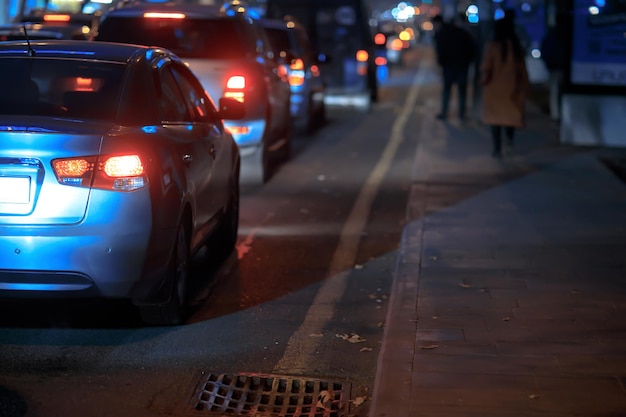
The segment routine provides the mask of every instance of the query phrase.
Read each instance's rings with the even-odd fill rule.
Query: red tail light
[[[47,14],[43,16],[43,20],[46,22],[69,22],[70,20],[70,15],[62,14]]]
[[[142,15],[146,18],[167,19],[185,19],[186,15],[183,13],[178,13],[158,12],[147,12]]]
[[[298,58],[298,59],[293,60],[290,66],[290,69],[293,70],[304,70],[304,63],[302,59]]]
[[[228,78],[224,94],[224,97],[234,98],[241,102],[245,101],[246,78],[240,75],[236,75]]]
[[[300,86],[304,84],[305,78],[304,64],[303,60],[298,58],[293,61],[290,66],[290,70],[288,79],[291,86]]]
[[[367,51],[365,50],[360,50],[356,52],[356,60],[359,62],[367,62],[369,55]]]
[[[377,33],[374,38],[375,44],[378,45],[384,45],[386,41],[386,36],[382,33]]]
[[[387,59],[384,57],[376,57],[375,60],[375,64],[378,66],[383,66],[387,64]]]
[[[56,159],[52,161],[53,170],[60,184],[82,187],[90,187],[108,190],[121,191],[132,191],[148,186],[147,170],[140,156],[135,154],[111,155],[98,158],[94,156],[62,159]]]

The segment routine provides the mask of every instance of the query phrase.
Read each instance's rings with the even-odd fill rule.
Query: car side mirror
[[[245,104],[233,98],[225,97],[219,98],[219,105],[218,116],[220,119],[231,120],[237,120],[243,118],[246,112]]]

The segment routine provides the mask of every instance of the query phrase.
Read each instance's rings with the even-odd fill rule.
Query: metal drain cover
[[[192,406],[195,411],[202,414],[210,413],[216,415],[242,415],[256,417],[341,417],[349,414],[351,388],[349,383],[316,379],[308,379],[285,376],[257,374],[222,374],[208,373],[202,375],[201,380],[197,385],[192,398]]]

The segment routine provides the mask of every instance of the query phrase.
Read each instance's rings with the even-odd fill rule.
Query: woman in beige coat
[[[514,24],[511,18],[507,17],[494,22],[494,38],[486,45],[481,66],[481,83],[483,87],[482,104],[482,121],[491,127],[491,131],[493,142],[493,157],[500,157],[502,153],[502,131],[506,137],[505,151],[512,147],[515,130],[524,126],[524,114],[525,102],[529,87],[529,83],[525,60],[525,52],[515,32]]]

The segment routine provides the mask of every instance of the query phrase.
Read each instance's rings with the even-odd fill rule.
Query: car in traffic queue
[[[233,97],[245,103],[247,112],[243,119],[236,121],[227,121],[226,126],[233,135],[240,149],[242,160],[242,174],[248,182],[262,184],[268,181],[278,164],[290,158],[293,131],[290,110],[291,91],[286,75],[281,69],[259,22],[253,18],[244,6],[230,7],[171,2],[167,3],[140,3],[111,10],[102,16],[94,41],[119,42],[161,46],[174,52],[184,60],[198,77],[209,94],[216,97]]]
[[[101,12],[97,11],[93,13],[75,12],[71,12],[50,10],[45,8],[31,10],[17,18],[13,23],[7,26],[20,27],[26,27],[28,32],[27,36],[31,39],[65,39],[86,40],[90,39],[92,35],[92,31],[96,30],[98,24],[101,16]]]
[[[50,40],[0,43],[0,176],[0,298],[94,298],[131,300],[147,325],[175,325],[183,322],[186,314],[190,258],[202,248],[215,248],[208,256],[224,257],[233,250],[237,238],[239,217],[239,180],[240,158],[237,144],[225,128],[222,119],[237,119],[245,114],[245,105],[231,98],[220,98],[217,106],[184,62],[173,53],[161,48],[100,42]]]
[[[0,25],[0,41],[28,40],[58,39],[61,40],[87,40],[90,32],[81,26],[62,26],[23,22],[25,23],[11,23]]]
[[[326,88],[320,70],[320,63],[318,55],[309,38],[305,27],[293,17],[287,16],[283,19],[261,19],[260,21],[271,43],[274,53],[285,66],[291,90],[291,112],[295,126],[309,132],[313,131],[324,124],[326,116],[326,108],[324,100]]]
[[[370,22],[371,17],[370,2],[363,0],[265,0],[265,18],[282,19],[286,16],[293,16],[306,27],[310,38],[315,47],[324,58],[322,71],[326,87],[325,101],[328,106],[354,107],[363,110],[368,110],[374,102],[378,101],[379,83],[376,55],[377,49],[373,39],[375,34]]]

